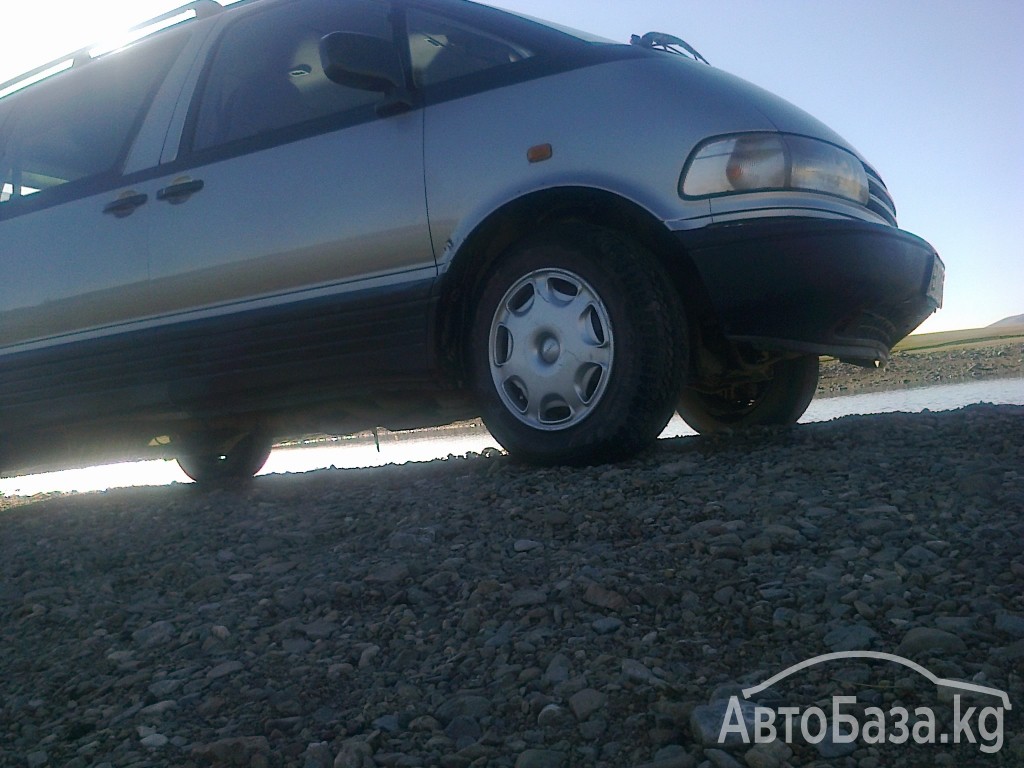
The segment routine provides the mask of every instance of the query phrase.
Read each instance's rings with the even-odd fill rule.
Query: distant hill
[[[990,325],[989,328],[996,327],[1020,325],[1024,325],[1024,314],[1013,316],[1002,319]]]
[[[1017,344],[1024,342],[1024,315],[1007,318],[985,328],[968,329],[912,334],[899,342],[895,349],[901,352],[920,352],[933,350],[1005,345],[1010,343]]]

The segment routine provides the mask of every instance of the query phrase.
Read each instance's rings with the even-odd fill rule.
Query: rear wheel
[[[514,456],[537,464],[582,464],[616,460],[632,455],[650,444],[670,419],[681,378],[685,336],[678,299],[652,255],[617,232],[579,223],[554,228],[512,247],[486,281],[476,310],[470,345],[473,379],[485,423],[497,440]]]
[[[254,432],[230,439],[218,439],[208,438],[192,444],[184,454],[177,457],[177,462],[184,473],[199,484],[227,484],[251,479],[265,464],[271,452],[272,440],[263,434]]]
[[[742,428],[751,426],[784,425],[796,423],[806,410],[814,395],[818,383],[819,361],[815,355],[781,360],[772,365],[770,377],[765,380],[735,385],[711,393],[689,388],[683,389],[678,401],[678,413],[687,424],[699,433],[706,434],[730,428]]]

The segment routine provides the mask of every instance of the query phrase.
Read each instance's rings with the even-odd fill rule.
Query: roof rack
[[[47,63],[43,64],[0,84],[0,99],[63,71],[83,66],[107,53],[113,52],[130,43],[142,39],[163,29],[188,20],[206,18],[221,12],[226,8],[215,0],[192,0],[194,1],[136,25],[126,31],[124,43],[102,50],[98,55],[93,53],[101,43],[94,44],[69,53]],[[173,24],[167,23],[191,13],[189,19],[182,18]]]

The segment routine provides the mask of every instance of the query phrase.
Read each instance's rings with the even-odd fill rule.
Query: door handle
[[[173,204],[183,202],[189,197],[204,188],[204,182],[200,180],[182,179],[184,180],[177,180],[170,185],[159,190],[155,195],[158,200],[169,202]]]
[[[127,193],[117,199],[107,204],[103,208],[103,213],[107,214],[111,214],[117,217],[124,217],[132,213],[138,207],[146,203],[148,199],[148,195],[141,193]]]

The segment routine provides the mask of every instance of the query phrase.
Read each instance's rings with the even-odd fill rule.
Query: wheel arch
[[[440,361],[452,378],[461,382],[466,377],[465,338],[480,287],[505,252],[514,244],[532,232],[561,223],[576,222],[593,224],[628,234],[654,255],[671,280],[684,308],[686,327],[696,328],[699,320],[710,312],[710,304],[692,262],[659,219],[641,206],[612,192],[586,187],[560,187],[533,192],[505,204],[480,221],[464,239],[450,258],[439,285],[434,331]]]

